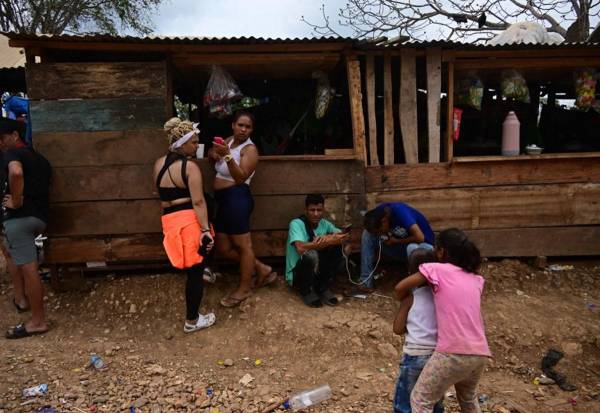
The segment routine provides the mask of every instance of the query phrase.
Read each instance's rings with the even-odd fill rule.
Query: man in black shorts
[[[25,125],[17,121],[1,118],[0,123],[0,146],[3,152],[5,179],[3,186],[3,199],[2,204],[3,224],[7,257],[7,266],[12,279],[14,294],[13,304],[20,313],[31,309],[31,317],[29,321],[11,328],[6,333],[6,338],[15,339],[45,333],[48,329],[45,319],[43,301],[43,286],[38,271],[38,262],[35,237],[44,230],[48,221],[49,199],[49,187],[51,168],[47,160],[24,143]]]

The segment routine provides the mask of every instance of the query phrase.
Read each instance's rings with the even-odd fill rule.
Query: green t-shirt
[[[309,237],[304,223],[301,219],[297,218],[290,222],[289,226],[286,250],[286,280],[291,286],[293,279],[293,271],[300,257],[293,244],[297,241],[304,242],[309,242]],[[321,236],[342,231],[329,221],[325,219],[321,219],[318,225],[314,231],[315,236]]]

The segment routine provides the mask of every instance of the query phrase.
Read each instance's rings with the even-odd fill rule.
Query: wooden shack
[[[342,39],[274,39],[146,38],[95,36],[36,36],[11,34],[10,45],[25,48],[28,92],[31,99],[34,145],[53,163],[52,220],[48,230],[47,262],[57,265],[95,262],[120,263],[164,260],[160,230],[160,208],[151,178],[152,162],[167,150],[161,124],[173,114],[174,93],[198,101],[207,78],[206,69],[215,64],[225,66],[237,80],[276,79],[291,84],[307,85],[316,69],[335,76],[342,88],[336,91],[347,104],[348,136],[342,138],[348,147],[315,154],[261,156],[259,168],[251,187],[257,201],[252,224],[255,249],[259,256],[283,256],[288,222],[302,211],[304,194],[312,192],[324,193],[331,219],[340,225],[351,222],[360,227],[360,211],[384,201],[404,201],[425,212],[436,231],[453,225],[468,230],[487,256],[587,255],[600,254],[600,151],[553,153],[536,156],[500,157],[492,154],[457,156],[451,132],[455,80],[468,70],[483,70],[489,84],[496,84],[502,68],[520,68],[536,83],[532,95],[539,99],[541,86],[572,84],[572,69],[584,66],[600,67],[600,48],[594,45],[524,46],[491,47],[439,42],[388,45]],[[203,162],[205,181],[210,182],[211,169]]]
[[[54,173],[51,195],[51,219],[45,260],[51,264],[65,265],[95,262],[116,263],[164,260],[160,222],[160,208],[151,177],[154,160],[167,151],[167,145],[162,125],[173,113],[174,88],[181,97],[187,95],[200,101],[210,65],[222,65],[239,81],[253,77],[295,83],[310,80],[314,70],[341,72],[345,81],[345,51],[352,47],[353,41],[346,39],[297,40],[233,39],[161,39],[116,38],[103,36],[41,36],[11,35],[11,45],[26,48],[28,93],[31,99],[34,145],[52,163]],[[252,187],[256,205],[252,223],[255,250],[258,256],[283,256],[289,220],[303,213],[305,193],[320,192],[326,196],[330,218],[341,225],[348,222],[359,223],[360,211],[365,206],[363,157],[354,153],[364,151],[359,134],[353,140],[351,128],[345,139],[349,147],[329,154],[262,156]],[[205,183],[210,185],[212,177],[211,168],[203,161]],[[359,87],[339,92],[348,103],[348,93],[355,93]],[[346,116],[350,125],[350,111],[346,110]]]
[[[571,147],[547,140],[542,145],[552,152],[538,155],[500,156],[502,121],[510,109],[521,115],[521,145],[539,142],[537,122],[540,96],[545,94],[546,104],[541,106],[553,116],[560,110],[572,114],[582,112],[556,108],[557,95],[567,99],[575,99],[574,72],[580,68],[600,68],[600,49],[598,44],[524,45],[489,46],[442,42],[415,42],[393,47],[363,47],[356,51],[364,67],[366,98],[363,102],[367,118],[369,158],[365,171],[365,191],[369,208],[381,202],[404,201],[425,212],[435,230],[453,226],[467,230],[486,256],[573,256],[596,255],[600,253],[600,142],[597,128],[591,123],[585,131],[575,129],[573,124],[563,125],[576,141],[585,132],[593,141],[586,146]],[[463,77],[476,75],[484,85],[483,107],[473,115],[482,124],[474,135],[490,138],[493,144],[484,147],[463,137],[457,142],[453,139],[453,110],[455,106],[455,88]],[[500,95],[503,70],[518,70],[527,81],[532,101],[525,105]],[[381,106],[374,102],[374,96],[382,91],[384,98]],[[529,118],[535,136],[531,139],[525,127]],[[588,113],[596,123],[599,115],[591,109]],[[463,129],[466,123],[463,113]]]

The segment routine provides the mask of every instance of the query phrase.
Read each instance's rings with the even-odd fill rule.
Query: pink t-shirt
[[[434,351],[455,354],[491,356],[486,337],[484,325],[480,307],[484,283],[483,277],[466,271],[452,264],[446,263],[428,263],[419,265],[419,270],[432,286],[438,328],[437,345]]]

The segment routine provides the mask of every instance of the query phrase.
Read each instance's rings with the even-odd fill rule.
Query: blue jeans
[[[401,361],[399,377],[398,377],[394,401],[394,413],[411,413],[411,408],[410,399],[411,393],[418,379],[421,372],[425,366],[431,355],[415,356],[404,354]],[[439,401],[435,406],[433,412],[436,413],[444,413],[443,401]]]
[[[373,275],[379,252],[380,244],[380,236],[363,230],[361,241],[361,271],[360,282],[366,287],[373,288]],[[381,245],[381,254],[398,261],[405,262],[408,256],[417,248],[424,248],[433,250],[433,246],[427,243],[419,243],[388,245],[382,242]]]

